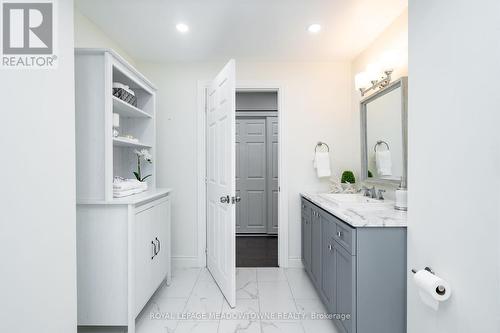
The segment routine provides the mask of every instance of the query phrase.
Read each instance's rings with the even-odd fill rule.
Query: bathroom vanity
[[[396,211],[390,206],[369,208],[362,204],[346,207],[334,203],[318,194],[303,194],[301,196],[302,261],[306,271],[329,312],[334,315],[334,321],[342,333],[399,333],[406,332],[406,212]]]

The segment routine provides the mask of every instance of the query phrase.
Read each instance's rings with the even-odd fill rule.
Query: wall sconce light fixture
[[[397,51],[392,50],[384,53],[382,56],[379,63],[375,63],[367,65],[366,71],[356,74],[355,79],[355,88],[361,92],[361,96],[366,95],[370,90],[381,89],[389,85],[391,81],[393,72],[395,68],[401,65],[401,54]]]

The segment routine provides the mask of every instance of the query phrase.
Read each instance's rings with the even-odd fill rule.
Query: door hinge
[[[209,253],[208,252],[206,247],[205,250],[205,254]]]
[[[206,185],[208,181],[206,176],[204,179],[205,183]]]

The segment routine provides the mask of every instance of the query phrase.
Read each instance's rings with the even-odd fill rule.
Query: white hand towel
[[[391,176],[392,174],[392,159],[390,150],[385,150],[381,151],[377,151],[375,154],[377,170],[377,173],[381,176]]]
[[[318,178],[330,177],[331,173],[330,164],[330,160],[329,153],[327,152],[316,152],[315,155],[314,162],[314,166],[316,169]]]

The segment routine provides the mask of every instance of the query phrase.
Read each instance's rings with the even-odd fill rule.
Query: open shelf
[[[144,111],[114,96],[112,96],[113,104],[113,112],[116,113],[121,114],[119,115],[123,117],[134,118],[152,118],[152,116]]]
[[[113,137],[113,145],[119,147],[123,147],[142,148],[152,148],[152,146],[138,142],[136,142],[129,140],[125,138],[119,138],[115,137],[114,139]]]

